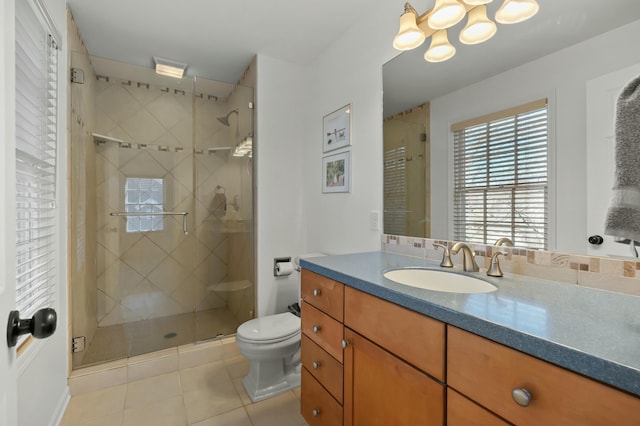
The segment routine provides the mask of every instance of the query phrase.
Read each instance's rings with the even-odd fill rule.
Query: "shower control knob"
[[[314,417],[318,417],[320,414],[320,409],[316,409],[318,408],[312,410],[312,414]]]
[[[599,245],[603,244],[604,240],[602,236],[598,235],[593,235],[589,237],[588,238],[588,242],[593,245]]]
[[[312,293],[313,293],[313,296],[320,296],[321,292],[320,289],[314,289]]]
[[[318,369],[319,368],[321,364],[320,361],[313,361],[312,366],[314,369]]]
[[[320,326],[316,325],[315,324],[312,328],[313,333],[315,334],[319,333],[320,329]]]

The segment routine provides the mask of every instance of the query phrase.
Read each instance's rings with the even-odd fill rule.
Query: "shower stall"
[[[153,70],[91,56],[82,52],[70,52],[73,79],[70,88],[70,289],[72,309],[73,368],[81,367],[234,334],[239,324],[253,317],[255,308],[253,225],[253,88],[239,84],[226,84],[197,77],[176,79],[156,75]]]

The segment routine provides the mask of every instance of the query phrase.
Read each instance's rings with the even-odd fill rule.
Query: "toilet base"
[[[243,378],[242,383],[248,395],[252,402],[257,402],[290,390],[300,386],[301,378],[301,367],[299,364],[290,370],[287,374],[283,374],[282,364],[282,360],[274,361],[273,362],[280,365],[273,365],[272,362],[255,362],[251,364],[249,374]],[[267,372],[279,372],[279,374],[270,374]]]

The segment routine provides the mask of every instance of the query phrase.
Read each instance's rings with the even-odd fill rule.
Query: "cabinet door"
[[[447,388],[447,426],[485,426],[489,425],[496,426],[509,426],[511,424],[503,420],[487,410],[471,401],[450,388]]]
[[[345,387],[344,394],[344,426],[354,426],[365,425],[370,426],[435,425],[442,426],[444,422],[444,405],[445,387],[420,371],[349,329],[345,328],[345,338],[349,342],[344,354]]]

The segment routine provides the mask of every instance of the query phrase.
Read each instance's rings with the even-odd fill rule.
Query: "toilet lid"
[[[265,341],[282,340],[300,332],[300,318],[288,312],[279,314],[265,316],[253,319],[244,323],[237,328],[237,335],[245,340],[258,341]]]

